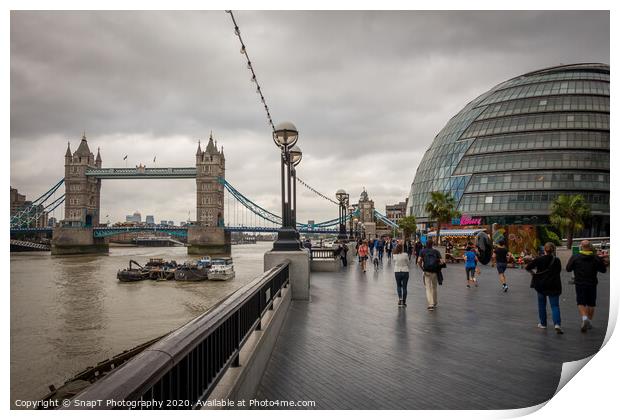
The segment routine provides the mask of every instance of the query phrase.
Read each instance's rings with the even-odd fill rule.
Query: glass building
[[[457,202],[461,213],[482,218],[484,224],[537,224],[548,223],[549,208],[553,199],[560,194],[582,194],[590,206],[593,218],[582,234],[594,236],[609,236],[609,187],[610,183],[609,124],[609,90],[610,70],[607,64],[574,64],[549,68],[525,74],[502,83],[470,102],[439,132],[426,152],[417,170],[409,195],[407,214],[415,216],[421,222],[428,221],[424,208],[431,191],[450,192]]]

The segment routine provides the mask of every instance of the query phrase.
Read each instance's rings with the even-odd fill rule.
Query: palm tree
[[[410,238],[410,237],[416,230],[416,220],[415,216],[411,215],[411,216],[402,217],[402,218],[398,220],[398,226],[403,232],[405,240]]]
[[[426,204],[425,209],[431,221],[437,221],[437,243],[439,243],[440,233],[440,224],[450,222],[453,218],[458,217],[462,214],[456,209],[456,203],[453,197],[449,193],[445,193],[438,191],[430,193],[431,198]]]
[[[584,221],[590,217],[590,208],[581,194],[571,195],[560,194],[553,201],[550,206],[550,220],[552,224],[560,229],[567,239],[567,248],[571,250],[574,233],[584,228]]]

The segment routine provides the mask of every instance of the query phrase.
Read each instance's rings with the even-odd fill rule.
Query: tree
[[[553,225],[560,229],[563,235],[566,235],[568,250],[572,247],[574,233],[584,228],[584,221],[590,217],[590,208],[581,194],[571,195],[560,194],[553,201],[550,206],[550,220]]]
[[[412,234],[416,232],[416,220],[415,216],[411,215],[412,216],[405,216],[398,220],[398,226],[403,232],[405,239],[409,239]]]
[[[450,194],[437,191],[430,193],[431,197],[429,201],[426,204],[425,209],[432,223],[433,220],[437,222],[437,242],[439,245],[440,231],[440,224],[449,222],[456,217],[460,217],[460,213],[456,208],[456,204],[454,199]]]

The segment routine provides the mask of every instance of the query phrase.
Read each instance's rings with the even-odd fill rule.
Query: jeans
[[[395,272],[395,276],[397,288],[397,293],[400,300],[406,301],[407,295],[407,287],[409,276],[409,272]]]
[[[551,308],[553,323],[554,321],[554,325],[561,325],[561,321],[559,303],[559,295],[551,296],[547,296],[538,292],[538,304],[539,316],[540,324],[547,326],[547,314],[546,301],[548,297]]]

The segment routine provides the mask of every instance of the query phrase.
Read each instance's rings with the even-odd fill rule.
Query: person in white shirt
[[[403,252],[403,248],[402,244],[398,243],[393,252],[394,269],[397,288],[397,293],[399,298],[398,307],[406,307],[407,291],[407,287],[409,276],[409,259],[407,254]]]

